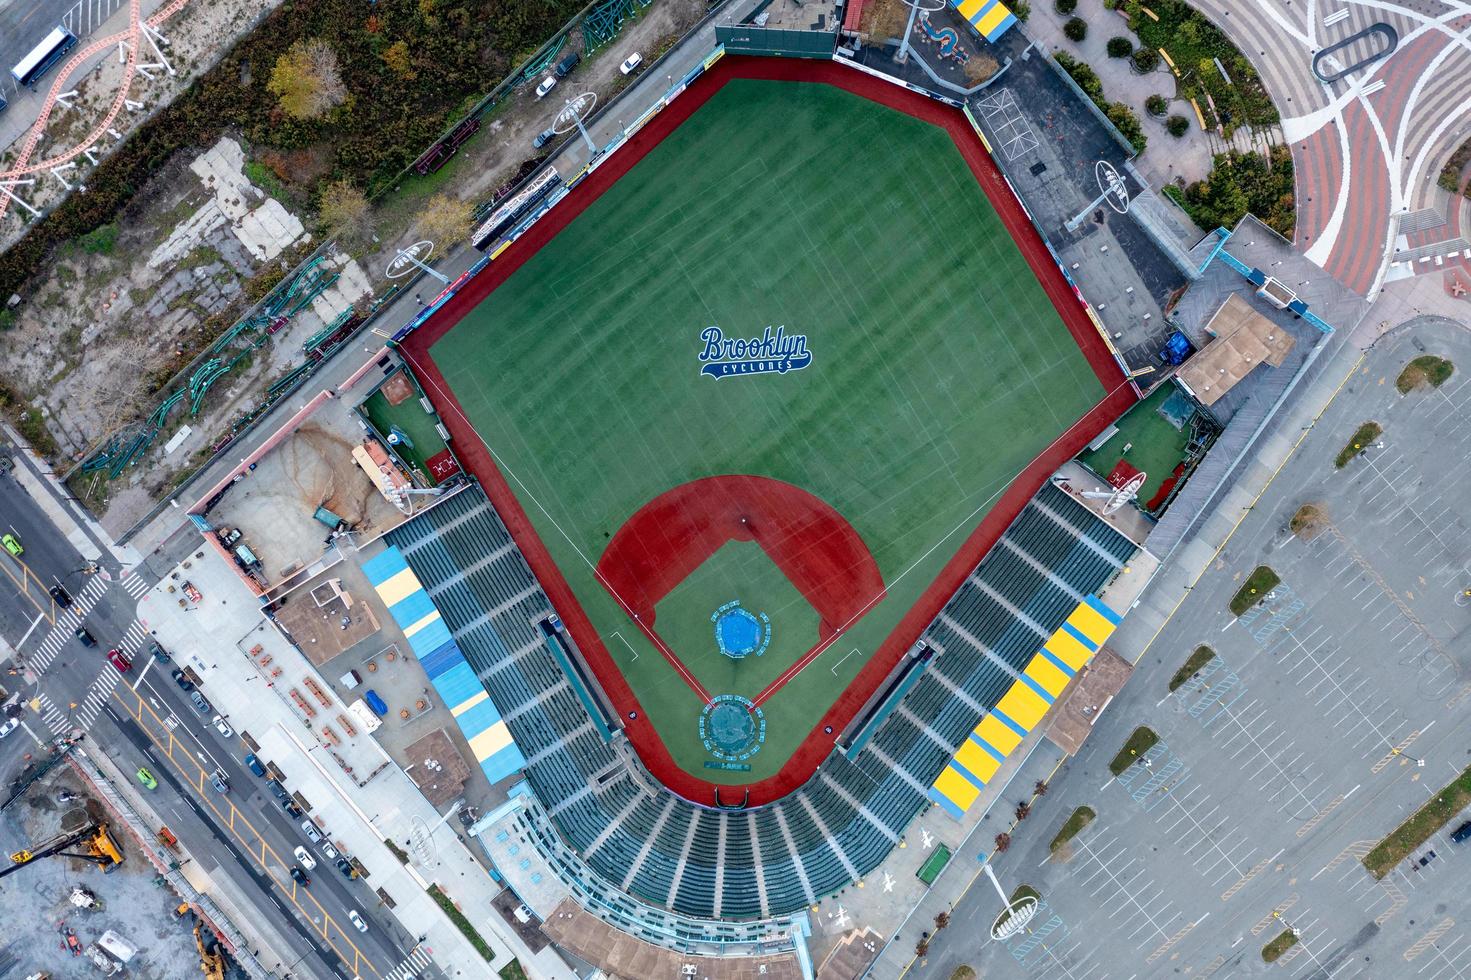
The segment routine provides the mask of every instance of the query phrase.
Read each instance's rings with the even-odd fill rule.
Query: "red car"
[[[133,663],[119,649],[113,648],[108,651],[107,658],[110,662],[118,671],[123,672],[129,671]]]

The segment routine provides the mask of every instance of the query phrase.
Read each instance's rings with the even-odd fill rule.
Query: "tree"
[[[1073,17],[1064,24],[1063,31],[1066,37],[1075,42],[1081,42],[1085,39],[1088,29],[1086,21],[1081,18]]]
[[[323,188],[319,201],[318,215],[321,222],[331,235],[347,239],[364,237],[368,227],[368,202],[363,192],[347,181],[336,181]]]
[[[950,921],[950,915],[948,911],[942,911],[935,916],[934,922],[936,931],[942,930],[947,927]]]
[[[1044,796],[1047,794],[1049,787],[1047,782],[1043,780],[1037,780],[1035,782],[1033,791],[1035,796],[1040,797]]]
[[[1013,14],[1020,21],[1025,22],[1029,20],[1031,9],[1028,0],[1015,0],[1010,6]]]
[[[1150,115],[1158,117],[1164,115],[1168,108],[1168,103],[1164,96],[1160,94],[1152,94],[1146,98],[1145,103],[1146,110]]]
[[[1106,50],[1109,57],[1118,58],[1128,58],[1134,53],[1134,46],[1128,38],[1121,36],[1114,36],[1107,41]]]
[[[1022,802],[1016,805],[1015,813],[1015,817],[1018,822],[1024,820],[1030,815],[1031,807],[1027,802]]]
[[[406,80],[415,78],[417,73],[413,70],[408,46],[405,41],[400,40],[384,50],[381,56],[384,62],[395,75]]]
[[[266,88],[278,98],[282,110],[289,116],[299,119],[317,119],[346,100],[347,91],[342,81],[335,52],[325,41],[315,39],[296,42],[288,51],[277,59]]]
[[[1010,835],[1006,833],[1001,833],[996,835],[994,842],[994,847],[995,853],[1003,853],[1009,848],[1011,841]]]
[[[1153,48],[1146,46],[1142,46],[1134,50],[1132,57],[1135,70],[1141,73],[1148,73],[1154,71],[1159,65],[1161,59],[1159,53]]]
[[[1166,122],[1167,131],[1175,138],[1182,138],[1189,130],[1190,126],[1187,118],[1180,115],[1171,115]]]
[[[1055,0],[1055,6],[1058,13],[1063,14],[1070,14],[1077,8],[1077,0]]]
[[[473,208],[470,203],[447,194],[441,193],[433,196],[425,203],[418,225],[423,236],[446,248],[467,239],[473,227]]]

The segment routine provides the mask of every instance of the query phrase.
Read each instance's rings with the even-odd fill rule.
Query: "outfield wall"
[[[815,60],[730,56],[718,47],[626,128],[589,165],[565,180],[555,197],[514,228],[475,267],[445,289],[394,337],[456,438],[457,455],[480,480],[580,645],[603,691],[626,719],[640,704],[602,643],[582,641],[598,636],[534,528],[520,501],[469,423],[429,354],[430,347],[695,111],[724,84],[724,77],[705,83],[701,78],[724,59],[730,77],[827,83],[943,128],[948,134],[1106,392],[1105,397],[1021,471],[849,687],[816,723],[780,773],[746,786],[751,807],[769,803],[799,788],[834,749],[836,738],[885,680],[908,648],[1053,471],[1137,400],[1139,395],[1078,294],[971,123],[962,118],[955,101],[868,70],[825,65]],[[667,786],[686,799],[708,806],[718,788],[728,796],[742,787],[713,784],[680,768],[641,713],[625,727],[644,764]]]

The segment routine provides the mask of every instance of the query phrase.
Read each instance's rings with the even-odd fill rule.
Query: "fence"
[[[716,43],[724,46],[727,53],[821,59],[828,59],[832,57],[837,45],[837,32],[827,32],[758,27],[753,25],[715,25]]]

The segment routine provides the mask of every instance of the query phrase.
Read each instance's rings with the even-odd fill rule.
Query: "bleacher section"
[[[430,594],[469,663],[496,703],[527,760],[525,775],[559,841],[542,849],[559,876],[581,894],[619,892],[694,919],[772,918],[799,910],[873,870],[890,852],[913,817],[930,803],[929,791],[988,711],[1013,687],[1043,643],[1134,554],[1134,545],[1050,484],[1029,504],[923,635],[928,647],[940,651],[858,752],[832,754],[802,789],[760,810],[713,810],[676,797],[653,780],[621,739],[603,740],[541,632],[553,610],[492,507],[476,486],[461,492],[387,535]]]
[[[436,690],[458,724],[485,776],[493,784],[521,770],[526,762],[496,707],[461,653],[450,632],[421,583],[396,549],[390,548],[362,565],[363,571],[404,634]]]
[[[950,0],[951,4],[979,35],[994,43],[1012,27],[1016,24],[1018,18],[999,0]]]
[[[965,740],[930,790],[930,799],[959,819],[976,799],[1009,754],[1038,723],[1075,674],[1089,661],[1113,632],[1122,617],[1095,596],[1088,595],[1081,601],[1063,624],[1048,638],[999,702],[985,716]]]

